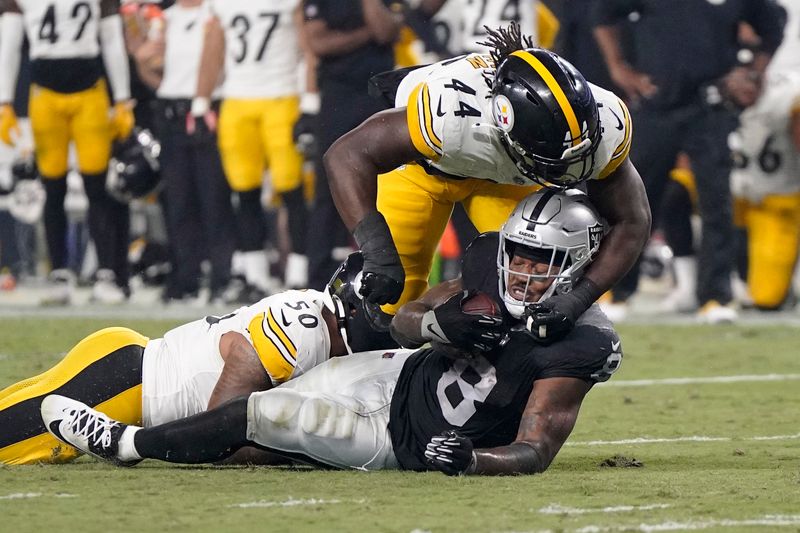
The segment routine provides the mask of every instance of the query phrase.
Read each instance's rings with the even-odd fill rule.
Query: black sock
[[[288,223],[291,242],[291,251],[300,254],[305,254],[305,246],[307,238],[307,221],[308,215],[302,186],[282,194],[283,202],[288,212]]]
[[[255,190],[236,193],[238,197],[238,206],[236,210],[236,216],[238,231],[238,236],[240,241],[239,248],[242,251],[248,251],[263,250],[266,237],[266,220],[260,199],[261,195],[261,188]]]
[[[64,204],[67,188],[66,175],[58,178],[42,178],[46,194],[46,198],[44,210],[44,222],[47,245],[52,269],[67,268],[67,248],[66,244],[67,220]]]
[[[216,462],[229,456],[243,446],[253,445],[247,438],[247,407],[248,397],[244,396],[230,401],[212,410],[165,424],[140,430],[134,434],[134,443],[137,453],[142,457],[177,463],[191,464]]]

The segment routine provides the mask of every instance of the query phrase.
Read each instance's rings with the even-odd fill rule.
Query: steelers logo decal
[[[496,95],[493,100],[493,112],[495,121],[497,126],[506,131],[512,131],[514,124],[514,110],[508,98],[503,95]]]

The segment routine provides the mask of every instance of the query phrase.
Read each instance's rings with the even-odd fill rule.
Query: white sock
[[[287,259],[285,273],[285,283],[288,288],[305,288],[308,284],[308,260],[307,256],[295,253],[289,253]]]
[[[143,428],[135,426],[129,426],[123,431],[118,444],[117,458],[122,461],[130,461],[143,459],[138,453],[135,447],[134,440],[134,435]]]
[[[676,289],[682,293],[690,294],[694,295],[696,291],[697,275],[697,262],[695,256],[682,256],[674,258],[674,266],[676,282]]]
[[[268,272],[269,266],[267,256],[265,251],[261,250],[257,251],[241,252],[244,267],[245,277],[248,283],[262,290],[267,291],[270,285]]]

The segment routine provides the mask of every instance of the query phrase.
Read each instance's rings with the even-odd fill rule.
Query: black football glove
[[[461,306],[462,302],[474,295],[476,291],[468,291],[464,290],[453,295],[447,300],[424,314],[421,323],[421,336],[428,340],[452,345],[470,351],[490,351],[496,347],[502,339],[504,331],[502,318],[488,315],[463,313]]]
[[[476,461],[473,445],[470,439],[462,435],[455,430],[448,430],[437,436],[432,437],[424,453],[428,463],[433,468],[451,476],[475,473]]]
[[[560,340],[572,330],[581,314],[589,308],[600,295],[600,291],[592,281],[585,278],[577,283],[570,293],[554,295],[543,301],[526,306],[524,316],[527,328],[533,337],[544,345]]]
[[[297,147],[298,151],[304,155],[308,159],[312,158],[316,152],[317,120],[317,114],[303,112],[294,124],[292,133],[294,142]]]
[[[374,210],[364,217],[355,229],[353,235],[364,257],[364,262],[360,293],[368,303],[382,305],[388,303],[396,303],[402,294],[405,280],[405,273],[387,223],[382,214]]]

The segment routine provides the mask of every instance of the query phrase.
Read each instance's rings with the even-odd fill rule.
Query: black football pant
[[[161,172],[164,188],[168,237],[174,262],[171,292],[176,296],[197,291],[201,276],[200,263],[207,258],[211,265],[210,287],[212,292],[223,288],[228,283],[231,273],[231,261],[236,239],[234,218],[230,189],[224,175],[217,146],[216,135],[208,132],[199,132],[192,136],[185,132],[185,115],[189,106],[179,106],[171,101],[162,101],[159,125],[159,134],[161,142]]]
[[[702,219],[702,239],[698,251],[698,301],[701,305],[712,299],[724,304],[731,301],[730,271],[734,263],[734,235],[732,221],[732,201],[729,183],[731,160],[727,137],[739,125],[736,115],[722,108],[709,108],[698,104],[672,110],[655,110],[645,109],[633,110],[633,121],[636,130],[631,157],[645,184],[655,227],[663,227],[666,217],[686,217],[686,211],[674,212],[663,209],[666,186],[670,182],[669,173],[674,166],[679,152],[684,151],[689,157],[695,177],[698,195],[699,212]],[[624,301],[636,291],[638,283],[639,263],[614,288],[614,301]],[[689,226],[679,221],[669,221],[666,225],[671,228]]]

